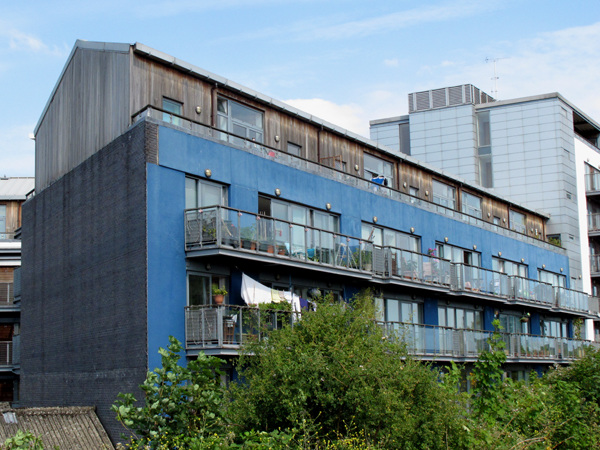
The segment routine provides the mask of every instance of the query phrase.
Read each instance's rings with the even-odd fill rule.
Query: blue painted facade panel
[[[160,356],[157,352],[159,348],[168,346],[168,336],[173,335],[183,343],[185,341],[184,318],[184,308],[186,304],[186,262],[184,242],[184,200],[185,178],[182,173],[152,164],[147,164],[147,187],[148,269],[148,366],[150,370],[161,366]]]
[[[159,130],[159,166],[148,164],[148,263],[149,277],[148,296],[149,368],[157,367],[159,360],[156,350],[167,343],[167,335],[173,334],[180,339],[184,338],[184,307],[186,303],[186,264],[184,241],[185,175],[189,174],[204,178],[205,169],[211,169],[211,180],[229,185],[229,207],[257,213],[259,193],[274,196],[275,188],[281,189],[281,199],[321,209],[329,202],[332,206],[331,212],[341,215],[341,233],[357,237],[361,235],[361,221],[371,222],[376,215],[378,225],[406,232],[415,227],[415,235],[421,236],[421,252],[425,253],[447,237],[449,244],[471,250],[475,244],[482,255],[482,267],[492,269],[492,257],[502,252],[502,259],[520,261],[524,257],[531,278],[537,278],[537,269],[546,264],[546,270],[558,272],[563,268],[568,280],[568,260],[564,255],[409,205],[310,173],[298,170],[270,159],[257,156],[248,152],[161,126]],[[425,297],[424,310],[424,322],[433,325],[438,324],[437,299]],[[492,329],[493,309],[487,306],[484,310],[484,329]],[[356,287],[344,286],[345,293],[350,293]],[[232,272],[232,283],[239,283],[238,278]]]

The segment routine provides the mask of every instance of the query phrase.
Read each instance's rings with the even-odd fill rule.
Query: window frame
[[[385,186],[394,187],[394,163],[391,162],[377,156],[367,153],[363,153],[363,168],[364,178],[377,184],[381,184]],[[383,176],[383,182],[373,181]],[[374,167],[380,163],[382,167]]]
[[[482,206],[482,197],[475,195],[465,191],[461,191],[461,208],[462,212],[469,215],[477,218],[482,219],[483,215]],[[468,200],[478,199],[478,207],[473,206]]]
[[[445,183],[436,179],[432,179],[432,202],[441,206],[454,210],[456,210],[456,187]],[[443,188],[447,194],[450,190],[452,194],[451,201],[449,196],[445,195],[441,195],[438,191]]]
[[[511,230],[516,231],[523,234],[527,234],[527,215],[518,211],[509,208],[509,225]],[[516,223],[515,218],[519,218],[521,215],[523,219],[523,223]]]
[[[163,121],[174,125],[181,126],[181,118],[177,116],[183,116],[183,103],[173,99],[167,97],[163,97],[162,99]]]
[[[217,128],[223,131],[246,140],[264,144],[265,126],[265,112],[261,110],[221,95],[217,95]],[[236,117],[235,112],[236,108],[250,112],[255,113],[257,118],[260,117],[260,126],[244,120],[239,116]],[[246,130],[243,135],[237,132],[240,128]],[[221,108],[223,104],[227,105],[222,111]]]

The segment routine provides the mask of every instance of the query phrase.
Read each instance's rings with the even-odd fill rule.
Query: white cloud
[[[54,46],[50,46],[34,35],[26,33],[11,26],[6,22],[0,20],[0,46],[3,46],[2,41],[6,42],[6,48],[7,48],[13,51],[22,51],[38,53],[44,53],[61,57],[65,57],[68,53],[67,49]]]
[[[394,59],[385,59],[383,63],[384,63],[385,66],[390,67],[398,67],[399,65],[399,60],[396,58],[392,58]]]
[[[363,136],[368,136],[368,123],[364,119],[364,110],[358,105],[353,103],[345,104],[337,104],[328,100],[317,98],[311,99],[297,99],[285,100],[285,103],[319,118]]]

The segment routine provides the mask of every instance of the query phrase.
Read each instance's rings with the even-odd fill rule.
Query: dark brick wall
[[[145,378],[147,367],[146,165],[146,155],[153,139],[146,139],[146,124],[142,123],[117,139],[30,200],[23,206],[22,255],[21,405],[28,406],[96,405],[100,419],[114,441],[124,430],[109,409],[119,392],[138,392],[137,387]]]

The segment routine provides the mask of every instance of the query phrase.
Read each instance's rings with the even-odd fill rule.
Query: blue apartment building
[[[585,344],[582,321],[598,316],[598,305],[593,298],[569,287],[569,261],[565,251],[545,241],[547,216],[405,155],[395,154],[369,140],[185,62],[138,43],[132,45],[77,41],[36,128],[36,195],[23,205],[21,324],[21,402],[23,406],[96,405],[101,420],[114,440],[122,430],[109,409],[118,392],[135,392],[148,371],[160,365],[158,348],[167,346],[169,334],[185,342],[186,359],[194,358],[201,351],[221,357],[233,377],[232,363],[245,340],[260,338],[249,317],[275,328],[282,319],[246,306],[241,294],[244,275],[276,291],[287,291],[309,300],[317,291],[345,302],[363,288],[373,289],[382,327],[401,332],[414,356],[439,363],[475,361],[484,348],[495,318],[501,320],[507,355],[507,376],[519,377],[576,359]],[[214,304],[212,288],[227,290],[224,304]],[[510,226],[517,219],[522,221],[523,229]],[[540,282],[537,271],[548,275]]]

